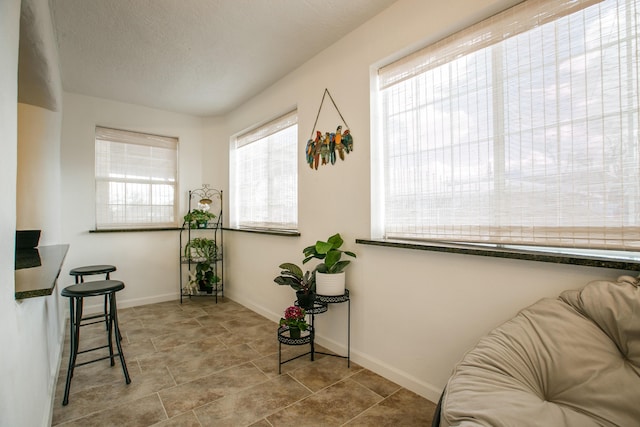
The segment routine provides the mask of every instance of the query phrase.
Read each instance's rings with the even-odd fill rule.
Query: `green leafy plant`
[[[200,224],[204,224],[210,220],[215,219],[216,215],[210,212],[203,210],[197,209],[193,209],[187,213],[184,217],[184,222],[189,224],[191,228],[196,228]]]
[[[291,306],[286,309],[284,313],[284,317],[280,319],[279,326],[286,326],[290,328],[296,328],[302,331],[306,331],[308,328],[308,324],[305,319],[306,314],[305,310],[297,306]]]
[[[215,275],[211,264],[206,264],[200,261],[196,266],[196,274],[194,279],[193,279],[198,286],[202,286],[204,288],[213,288],[214,285],[220,281],[220,277]]]
[[[184,255],[188,260],[197,261],[206,261],[213,262],[217,255],[217,247],[214,240],[207,238],[194,238],[185,245]]]
[[[279,276],[274,279],[274,282],[280,285],[285,285],[289,286],[297,292],[303,292],[305,295],[315,291],[315,272],[306,271],[304,274],[301,268],[295,264],[291,263],[284,263],[278,266],[282,270]]]
[[[196,263],[195,274],[191,275],[190,285],[194,287],[214,288],[212,287],[221,280],[214,272],[214,266],[217,256],[217,247],[214,240],[206,238],[194,238],[185,245],[184,253],[185,259]]]
[[[351,260],[340,260],[343,254],[356,258],[356,254],[350,251],[344,251],[340,249],[344,242],[339,233],[329,237],[328,241],[317,241],[315,245],[306,247],[303,251],[305,258],[303,264],[315,258],[323,261],[316,266],[315,271],[328,274],[335,274],[340,273],[350,264]]]

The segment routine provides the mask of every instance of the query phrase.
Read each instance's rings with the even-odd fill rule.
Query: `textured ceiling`
[[[173,111],[203,116],[224,114],[254,96],[387,7],[396,0],[50,0],[59,51],[63,88],[67,91]]]

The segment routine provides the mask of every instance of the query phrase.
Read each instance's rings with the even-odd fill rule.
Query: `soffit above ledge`
[[[59,66],[58,53],[48,0],[22,0],[21,7],[18,76],[18,102],[44,108],[53,111],[60,111],[62,103],[62,87]]]

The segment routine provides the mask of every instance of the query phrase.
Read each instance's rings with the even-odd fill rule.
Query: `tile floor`
[[[282,374],[278,375],[278,344],[275,323],[226,298],[217,304],[212,299],[200,298],[183,303],[169,302],[118,310],[123,338],[123,350],[132,382],[126,386],[119,361],[111,368],[108,360],[77,367],[71,385],[69,405],[62,406],[69,352],[68,331],[56,392],[52,426],[326,426],[429,426],[435,407],[433,403],[352,362],[349,369],[345,359],[320,355],[313,362],[306,356],[282,365]],[[106,339],[103,323],[81,328],[81,349],[101,345]],[[283,360],[308,351],[308,346],[283,346]],[[94,357],[98,353],[79,355],[79,361]]]

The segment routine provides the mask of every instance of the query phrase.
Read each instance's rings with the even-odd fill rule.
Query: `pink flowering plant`
[[[281,326],[287,326],[290,328],[297,328],[302,331],[306,331],[308,327],[305,317],[306,315],[305,310],[297,306],[290,306],[285,310],[284,314],[284,318],[281,318],[279,324]]]

